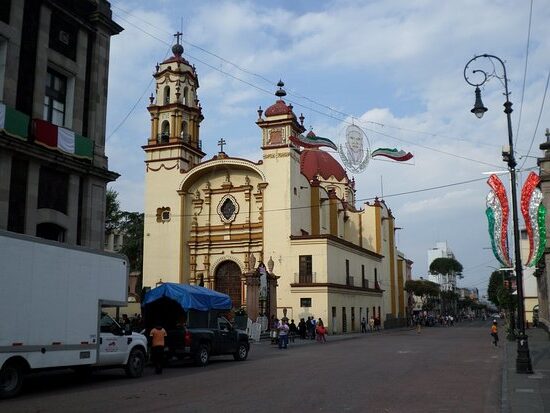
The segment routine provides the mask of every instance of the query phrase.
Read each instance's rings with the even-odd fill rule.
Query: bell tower
[[[156,66],[153,76],[156,84],[155,93],[151,95],[148,109],[151,121],[150,134],[144,147],[146,166],[144,196],[144,232],[143,283],[147,286],[155,286],[159,281],[181,273],[181,260],[173,259],[181,255],[180,234],[184,219],[183,211],[184,207],[179,191],[182,179],[189,170],[200,163],[205,154],[202,150],[199,129],[203,117],[197,94],[199,84],[196,70],[183,56],[184,49],[180,43],[181,32],[175,34],[176,42],[172,48],[173,55]]]
[[[202,150],[199,129],[203,119],[202,110],[197,94],[199,83],[195,68],[182,56],[184,50],[180,42],[181,32],[174,34],[177,40],[172,49],[173,55],[156,66],[156,71],[153,75],[156,85],[155,94],[151,94],[148,109],[151,119],[151,132],[146,146],[143,147],[147,155],[146,163],[149,169],[153,169],[162,162],[168,160],[178,160],[179,171],[183,172],[188,170],[201,161],[205,154]]]

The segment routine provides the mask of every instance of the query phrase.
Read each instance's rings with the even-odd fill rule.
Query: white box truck
[[[86,371],[94,368],[123,367],[129,377],[138,377],[142,375],[146,357],[147,341],[143,335],[124,330],[109,316],[102,311],[102,307],[126,305],[128,290],[128,265],[124,256],[67,245],[0,230],[0,398],[13,397],[20,391],[26,374],[37,369],[70,368]]]

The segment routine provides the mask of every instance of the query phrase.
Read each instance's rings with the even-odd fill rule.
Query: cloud
[[[228,141],[228,155],[260,160],[261,133],[255,124],[257,106],[265,108],[274,102],[275,82],[282,78],[296,112],[306,115],[306,126],[312,125],[317,134],[338,140],[350,118],[337,112],[349,113],[364,128],[372,147],[397,147],[415,154],[409,165],[373,160],[363,174],[356,176],[357,199],[381,195],[382,190],[397,219],[399,248],[415,262],[414,275],[424,275],[427,269],[426,252],[439,240],[447,240],[466,269],[473,268],[468,276],[473,282],[486,276],[476,265],[492,260],[488,245],[483,204],[488,188],[483,181],[448,188],[390,197],[396,194],[484,177],[481,172],[504,168],[500,148],[507,143],[507,128],[501,82],[494,77],[482,88],[483,100],[489,110],[480,121],[469,112],[474,102],[474,89],[463,80],[464,64],[477,53],[492,53],[505,59],[513,104],[513,133],[520,126],[517,145],[518,157],[526,154],[534,136],[533,146],[529,156],[537,156],[544,129],[550,122],[550,111],[544,110],[538,132],[534,133],[547,76],[550,45],[545,22],[550,18],[550,9],[542,2],[534,2],[529,60],[521,119],[519,125],[529,6],[509,0],[447,2],[435,1],[343,1],[300,3],[261,3],[249,1],[207,1],[185,4],[172,0],[153,3],[127,0],[114,5],[132,12],[133,18],[113,6],[113,11],[143,29],[119,20],[126,30],[111,39],[107,150],[110,168],[123,174],[113,186],[119,191],[123,207],[133,211],[142,208],[144,145],[150,132],[147,95],[155,89],[148,86],[156,63],[162,60],[169,49],[172,32],[181,25],[179,15],[184,14],[185,55],[197,66],[201,86],[198,91],[206,118],[201,125],[201,136],[208,159],[217,152],[216,142],[221,136]],[[526,168],[537,164],[533,158],[526,158]],[[200,48],[224,57],[224,62]],[[135,104],[134,112],[121,124]],[[493,70],[485,61],[484,69]],[[146,30],[159,39],[145,34]]]

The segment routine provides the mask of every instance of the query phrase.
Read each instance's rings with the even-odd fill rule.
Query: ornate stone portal
[[[244,274],[246,289],[246,294],[247,298],[246,305],[249,318],[255,320],[259,317],[263,316],[269,319],[272,314],[276,315],[277,305],[277,281],[279,277],[272,273],[269,273],[261,261],[256,269]]]

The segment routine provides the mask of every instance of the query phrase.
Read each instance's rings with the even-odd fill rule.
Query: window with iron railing
[[[354,277],[352,276],[347,276],[346,279],[346,285],[350,286],[354,286]]]
[[[313,281],[312,278],[313,273],[312,272],[312,255],[299,255],[299,283],[310,283]]]

